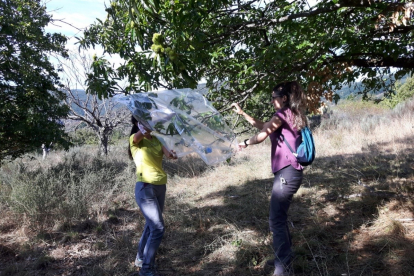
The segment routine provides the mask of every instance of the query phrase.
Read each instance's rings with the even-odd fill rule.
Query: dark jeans
[[[291,242],[291,236],[287,222],[288,212],[293,196],[297,191],[302,183],[303,175],[303,171],[299,171],[290,166],[288,166],[280,170],[273,175],[275,175],[270,204],[270,212],[269,221],[270,229],[273,234],[273,247],[275,255],[275,268],[289,266],[292,257]]]
[[[143,260],[142,269],[145,271],[153,269],[155,262],[155,256],[163,237],[164,231],[164,223],[162,215],[165,199],[166,189],[166,185],[155,185],[141,182],[137,182],[135,188],[135,198],[146,220],[144,228],[138,247],[138,257]]]

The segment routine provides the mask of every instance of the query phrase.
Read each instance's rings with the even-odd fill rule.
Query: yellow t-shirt
[[[129,140],[130,144],[131,151],[136,167],[137,181],[151,184],[160,185],[167,183],[167,176],[162,167],[162,161],[163,157],[162,144],[156,137],[152,137],[152,139],[143,138],[138,144],[134,144],[133,139],[133,135],[131,135]]]

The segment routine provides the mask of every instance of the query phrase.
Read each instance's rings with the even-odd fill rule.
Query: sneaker
[[[143,260],[139,258],[136,258],[135,263],[134,261],[134,266],[137,267],[141,268],[143,264]]]

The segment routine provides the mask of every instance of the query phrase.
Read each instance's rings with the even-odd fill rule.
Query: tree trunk
[[[98,135],[98,136],[100,143],[100,153],[102,153],[106,155],[108,154],[108,143],[113,129],[108,127],[101,127],[103,128],[99,128]]]

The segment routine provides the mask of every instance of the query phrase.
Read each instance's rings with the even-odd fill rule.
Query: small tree
[[[70,110],[69,112],[68,119],[77,122],[74,127],[75,131],[83,122],[97,135],[100,145],[100,152],[106,155],[108,151],[108,144],[114,129],[128,121],[129,112],[122,106],[117,104],[111,99],[104,99],[100,100],[96,94],[85,93],[87,88],[83,80],[90,74],[92,59],[83,51],[78,53],[71,53],[68,60],[60,62],[65,82],[63,90],[67,96],[65,101]]]

